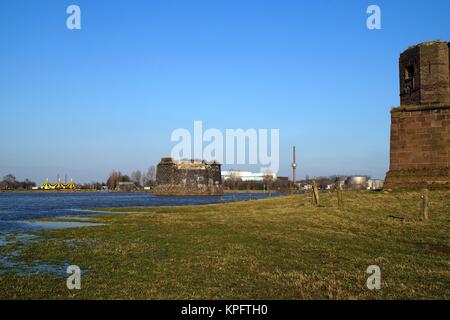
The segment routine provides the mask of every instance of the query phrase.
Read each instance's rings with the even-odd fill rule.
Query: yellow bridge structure
[[[77,189],[77,185],[74,183],[72,179],[70,179],[70,183],[65,184],[61,182],[59,178],[58,179],[57,183],[54,184],[50,183],[48,177],[46,180],[40,187],[41,190],[73,190]]]

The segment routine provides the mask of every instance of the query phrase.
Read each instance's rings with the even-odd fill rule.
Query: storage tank
[[[348,177],[345,183],[346,187],[350,189],[359,190],[367,189],[368,185],[368,181],[369,177],[367,176],[351,176],[349,177]]]

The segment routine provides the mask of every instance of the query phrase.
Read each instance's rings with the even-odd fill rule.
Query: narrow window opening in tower
[[[406,67],[406,80],[410,80],[414,78],[415,72],[415,70],[414,65],[411,65]]]
[[[405,87],[406,91],[411,93],[411,90],[415,88],[415,83],[414,79],[415,73],[415,67],[414,65],[410,65],[405,68]]]

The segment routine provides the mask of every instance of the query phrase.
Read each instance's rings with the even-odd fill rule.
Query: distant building
[[[390,147],[390,166],[385,179],[384,188],[389,189],[416,188],[450,188],[450,57],[450,43],[446,41],[432,41],[418,44],[409,48],[402,53],[399,60],[400,100],[400,106],[391,110]]]
[[[365,176],[350,176],[346,179],[345,183],[345,187],[348,189],[357,190],[363,190],[368,189],[368,183],[369,177]]]
[[[319,189],[324,190],[334,190],[336,187],[336,183],[339,183],[341,189],[352,190],[382,190],[384,181],[379,179],[372,179],[368,176],[363,176],[355,175],[353,176],[332,176],[328,178],[321,177],[316,179]],[[303,190],[311,190],[313,187],[312,183],[306,180],[301,182],[300,189]]]
[[[123,192],[130,192],[137,191],[138,188],[134,182],[118,182],[116,187],[116,191]]]
[[[366,187],[370,190],[379,190],[383,189],[384,181],[385,180],[375,179],[369,179],[368,182],[368,187]]]
[[[346,176],[339,176],[337,179],[341,188],[344,188],[346,181],[349,178]]]
[[[171,195],[180,196],[205,195],[223,195],[223,190],[221,172],[221,165],[217,162],[208,162],[200,160],[182,160],[176,161],[169,157],[167,158],[162,158],[157,167],[156,178],[156,186],[152,190],[153,194],[169,196]]]
[[[223,171],[222,174],[222,178],[224,181],[230,179],[238,179],[242,181],[264,181],[265,178],[270,177],[274,180],[278,179],[275,173],[256,173],[245,171],[237,171],[231,170],[233,171]]]

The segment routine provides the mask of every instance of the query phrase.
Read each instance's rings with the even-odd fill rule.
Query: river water
[[[249,195],[245,193],[232,194],[228,193],[221,197],[163,197],[152,195],[148,193],[71,192],[27,192],[21,193],[12,192],[8,193],[0,193],[0,247],[10,244],[30,244],[47,240],[31,231],[42,230],[79,227],[84,226],[97,226],[101,224],[90,222],[88,217],[82,215],[106,214],[104,212],[88,210],[92,208],[168,206],[224,203],[234,201],[265,198],[269,195],[258,193]],[[69,261],[63,261],[58,264],[45,263],[41,261],[24,262],[20,259],[21,249],[16,249],[11,252],[5,253],[0,253],[0,277],[8,272],[24,275],[48,273],[62,278],[67,277],[66,271]],[[59,221],[45,222],[32,221],[40,218],[58,218]],[[86,274],[90,270],[82,270]]]
[[[89,208],[129,207],[170,206],[207,204],[222,203],[234,201],[242,201],[250,198],[249,194],[245,193],[239,193],[235,194],[227,193],[221,197],[216,196],[210,197],[165,197],[157,196],[147,193],[84,192],[25,192],[21,193],[17,192],[4,192],[0,194],[0,232],[47,229],[70,227],[85,226],[89,224],[81,218],[79,223],[71,222],[37,223],[29,220],[44,218],[69,217],[74,215],[101,214],[105,212],[88,211]],[[256,193],[251,195],[252,199],[266,198],[268,194]]]

